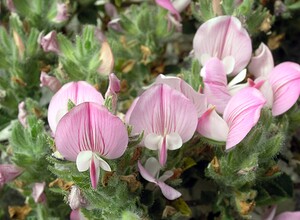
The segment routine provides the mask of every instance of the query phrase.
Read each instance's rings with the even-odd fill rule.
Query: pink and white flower
[[[174,150],[179,149],[182,145],[184,143],[191,139],[197,127],[197,111],[193,103],[178,91],[164,84],[158,84],[151,87],[140,96],[136,102],[133,109],[130,110],[130,117],[125,117],[129,120],[129,124],[133,126],[132,133],[142,133],[144,130],[144,137],[141,144],[151,150],[158,150],[159,161],[162,166],[165,165],[167,158],[167,150]]]
[[[261,108],[265,105],[266,101],[262,94],[255,88],[251,87],[247,87],[240,91],[230,99],[224,111],[223,118],[218,115],[214,110],[214,107],[211,108],[206,112],[203,115],[199,120],[197,131],[202,135],[208,138],[219,141],[226,141],[226,150],[230,149],[242,141],[249,132],[257,123],[259,119]]]
[[[57,40],[57,35],[56,31],[51,31],[45,36],[41,36],[39,40],[39,44],[40,44],[44,51],[45,52],[53,52],[57,54],[61,53],[60,52],[59,46]]]
[[[96,189],[98,183],[100,172],[100,167],[106,171],[111,171],[109,164],[103,159],[115,159],[121,157],[127,148],[128,138],[127,129],[121,120],[116,116],[112,114],[103,106],[90,102],[85,102],[75,107],[64,116],[58,123],[55,135],[55,141],[57,149],[65,159],[72,161],[76,161],[77,168],[81,173],[90,169],[90,175],[92,187]]]
[[[219,16],[209,20],[200,26],[195,35],[193,42],[193,46],[195,55],[203,66],[205,65],[207,61],[214,57],[218,58],[224,64],[225,72],[230,75],[231,73],[235,75],[244,69],[250,61],[252,52],[252,46],[250,37],[246,30],[242,26],[241,22],[235,17],[231,16]]]
[[[117,93],[119,93],[121,89],[121,86],[120,81],[114,73],[111,73],[109,76],[109,85],[107,90],[105,94],[105,99],[108,99],[106,98],[111,97],[112,99],[112,108],[113,112],[115,112],[117,107],[117,102],[118,98]]]
[[[156,158],[152,157],[146,161],[145,166],[146,167],[143,167],[139,160],[138,163],[138,168],[141,175],[144,179],[157,185],[161,190],[163,195],[169,200],[174,200],[180,197],[181,193],[164,183],[166,180],[173,176],[173,172],[171,171],[167,171],[161,176],[159,176],[159,173],[162,168]]]
[[[35,202],[38,203],[45,203],[46,201],[46,196],[44,192],[45,187],[46,183],[44,182],[40,182],[42,183],[35,183],[32,189],[32,196]]]
[[[63,3],[57,3],[57,13],[55,19],[54,17],[54,21],[59,23],[68,20],[69,17],[68,12],[67,4]]]
[[[68,102],[71,101],[76,105],[80,104],[84,102],[94,102],[102,105],[103,101],[103,97],[100,92],[99,92],[92,86],[86,82],[82,81],[77,82],[71,82],[66,84],[58,91],[56,93],[52,98],[49,105],[48,110],[48,122],[51,129],[53,133],[55,133],[57,125],[59,121],[68,111]]]

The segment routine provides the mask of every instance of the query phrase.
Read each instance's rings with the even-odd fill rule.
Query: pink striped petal
[[[300,94],[300,65],[296,63],[290,62],[285,62],[276,66],[271,72],[269,76],[269,81],[272,87],[274,95],[274,101],[272,110],[273,116],[277,116],[284,113],[292,107],[296,102]]]
[[[100,171],[99,162],[96,158],[96,161],[93,156],[90,161],[90,176],[91,184],[94,189],[96,189],[99,181]]]
[[[196,109],[192,102],[181,93],[164,84],[158,84],[160,85],[155,85],[150,88],[141,95],[136,103],[134,108],[131,113],[131,116],[129,120],[129,124],[133,125],[133,133],[140,133],[144,130],[144,137],[151,133],[164,136],[173,132],[179,134],[183,142],[183,143],[189,140],[193,135],[197,125],[197,114]]]
[[[141,175],[144,179],[148,181],[153,183],[157,183],[156,179],[141,165],[140,161],[138,161],[138,168]]]
[[[70,100],[76,105],[80,104],[84,102],[93,102],[97,103],[101,105],[103,102],[103,98],[101,94],[94,87],[87,83],[83,81],[77,82],[71,82],[64,85],[52,98],[49,105],[48,110],[48,122],[51,129],[53,133],[55,133],[57,125],[59,121],[68,111],[68,101]]]
[[[300,218],[300,211],[296,211],[298,212],[284,212],[275,217],[274,220],[299,220]]]
[[[132,103],[130,107],[127,111],[125,117],[125,121],[128,125],[129,123],[132,112],[134,109],[137,102],[139,98],[138,96]]]
[[[217,58],[211,58],[205,65],[201,72],[202,76],[203,76],[204,86],[204,94],[206,95],[208,102],[209,103],[215,106],[216,106],[216,110],[220,113],[223,113],[226,106],[231,97],[228,90],[227,85],[227,76],[225,72],[224,67],[221,61]]]
[[[163,195],[169,200],[174,200],[180,197],[181,195],[181,193],[173,188],[164,183],[165,182],[158,181],[157,185],[159,186],[161,190]]]
[[[195,51],[195,55],[201,62],[201,57],[208,55],[212,57],[216,57],[222,60],[228,57],[233,56],[235,63],[233,71],[233,74],[236,74],[246,67],[250,60],[252,51],[252,47],[251,40],[247,31],[243,28],[241,23],[236,17],[230,16],[219,16],[209,20],[202,25],[201,25],[196,34],[193,41],[193,47]],[[202,63],[203,65],[206,63]]]
[[[165,76],[161,74],[156,78],[156,79],[155,83],[160,84],[158,83],[166,84],[173,88],[182,93],[189,99],[192,101],[196,108],[198,117],[199,117],[206,111],[207,105],[207,99],[205,95],[195,91],[190,85],[180,78],[179,77]]]
[[[55,140],[57,149],[62,155],[62,156],[68,160],[75,161],[80,151],[92,151],[99,154],[101,156],[110,159],[114,159],[120,157],[126,149],[128,142],[128,136],[126,127],[120,119],[109,112],[106,108],[95,103],[86,102],[75,107],[61,119],[57,127],[57,131],[55,135]]]
[[[159,156],[159,162],[161,166],[165,166],[167,159],[167,148],[166,137],[164,137],[161,145],[160,145],[158,150],[159,150],[158,158]]]
[[[249,72],[256,78],[261,77],[267,77],[271,71],[274,67],[274,62],[272,54],[269,48],[263,43],[261,43],[259,47],[255,52],[254,56],[252,58],[250,63],[248,67]]]
[[[198,122],[197,131],[203,136],[210,139],[217,141],[226,141],[228,135],[229,129],[229,128],[227,124],[216,112],[213,106],[212,108],[210,108],[199,118]]]
[[[170,12],[171,14],[175,15],[178,20],[181,20],[180,14],[179,13],[175,8],[172,3],[171,0],[155,0],[156,4],[164,8]]]
[[[226,148],[227,150],[233,147],[243,140],[243,139],[256,124],[260,116],[260,112],[266,101],[262,94],[256,89],[251,87],[249,87],[241,90],[241,91],[231,98],[229,102],[224,111],[223,119],[227,122],[229,128],[229,132],[226,144]]]

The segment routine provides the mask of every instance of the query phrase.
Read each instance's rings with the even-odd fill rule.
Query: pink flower
[[[22,126],[26,128],[27,126],[27,112],[25,108],[25,102],[23,101],[19,103],[18,108],[18,118],[19,122],[23,125]]]
[[[134,108],[130,110],[130,117],[125,117],[129,120],[129,124],[133,126],[132,133],[142,133],[144,130],[144,138],[141,144],[151,150],[158,150],[160,164],[164,166],[167,159],[167,150],[175,150],[179,148],[193,136],[197,126],[197,112],[194,104],[181,93],[165,84],[159,84],[151,87],[140,96],[136,102]]]
[[[180,197],[181,193],[164,183],[166,180],[173,176],[173,172],[171,171],[166,171],[163,175],[159,177],[159,172],[162,168],[156,158],[152,157],[146,161],[145,167],[144,168],[141,164],[139,160],[138,163],[138,168],[141,175],[144,179],[157,185],[161,190],[164,196],[169,200],[174,200]]]
[[[179,13],[172,3],[171,0],[155,0],[156,4],[164,8],[170,12],[171,14],[175,16],[177,20],[181,20],[180,14]]]
[[[53,93],[56,93],[61,87],[62,86],[60,82],[56,77],[50,76],[46,73],[42,71],[40,77],[40,86],[42,87],[46,87],[50,89]]]
[[[158,84],[165,84],[176,90],[180,92],[184,95],[190,100],[192,101],[196,108],[198,117],[200,117],[207,109],[207,99],[205,95],[195,91],[190,85],[183,80],[177,77],[169,76],[165,76],[161,74],[156,78],[155,83]]]
[[[35,202],[38,203],[45,203],[46,201],[46,196],[44,192],[45,186],[45,182],[41,182],[43,183],[35,183],[32,190],[32,196]]]
[[[8,11],[15,12],[16,12],[16,9],[14,5],[13,0],[6,0],[7,8],[10,10]]]
[[[68,111],[68,102],[71,101],[76,105],[80,104],[84,102],[93,102],[97,103],[101,105],[103,102],[103,98],[101,94],[92,86],[86,82],[82,81],[77,82],[71,82],[64,85],[52,98],[49,105],[48,110],[48,122],[51,129],[53,133],[55,133],[57,125],[59,121]]]
[[[79,188],[75,185],[74,184],[71,188],[70,195],[69,193],[68,199],[69,205],[73,211],[74,210],[79,209],[81,207],[85,206],[87,203],[86,199],[83,196]]]
[[[5,184],[13,180],[17,177],[22,173],[22,169],[14,165],[10,164],[0,164],[0,188]]]
[[[117,93],[119,93],[121,88],[120,81],[113,72],[109,76],[109,86],[105,94],[105,99],[109,98],[107,97],[112,97],[112,108],[113,112],[115,112],[117,107],[117,102],[118,96],[117,98]]]
[[[269,77],[269,82],[272,88],[274,96],[274,102],[272,108],[272,112],[273,116],[277,116],[282,114],[291,108],[295,104],[299,97],[300,93],[300,65],[296,63],[290,62],[285,62],[278,65],[270,72]]]
[[[248,67],[249,72],[257,78],[262,77],[267,78],[269,74],[274,67],[274,62],[272,54],[269,48],[263,43],[261,43],[259,47],[255,52],[255,56],[253,56],[250,63]]]
[[[208,102],[216,107],[217,112],[223,114],[224,110],[232,96],[236,93],[243,88],[247,87],[248,85],[247,83],[241,84],[237,84],[245,79],[246,75],[246,70],[242,71],[233,78],[229,84],[227,81],[227,76],[224,65],[218,58],[212,58],[207,61],[205,65],[201,71],[201,76],[203,77],[204,87],[204,94],[206,95]]]
[[[128,141],[128,136],[126,127],[120,119],[112,114],[104,107],[92,102],[85,102],[75,107],[70,111],[59,121],[55,135],[55,141],[57,149],[65,159],[72,161],[76,161],[77,169],[81,172],[90,170],[90,175],[92,187],[96,189],[100,173],[100,167],[106,171],[111,171],[109,164],[102,158],[111,159],[118,158],[123,155],[127,147]]]
[[[199,59],[203,67],[210,58],[215,57],[222,61],[224,65],[225,71],[228,74],[232,73],[237,74],[246,67],[249,62],[251,58],[252,48],[251,40],[247,31],[243,28],[241,23],[236,17],[230,16],[219,16],[209,20],[200,26],[194,38],[193,43],[193,47],[195,52],[195,56]]]
[[[56,31],[52,31],[47,34],[47,35],[40,38],[39,42],[45,52],[53,52],[57,54],[61,53],[60,52],[58,44],[56,35]]]
[[[209,109],[199,120],[197,130],[200,134],[208,138],[213,139],[219,141],[226,141],[226,150],[230,149],[242,141],[252,128],[256,125],[258,121],[260,116],[260,112],[266,101],[260,92],[255,88],[251,87],[247,87],[240,91],[230,99],[224,111],[223,118],[222,118],[215,112],[213,108]]]
[[[68,20],[68,9],[66,4],[64,3],[57,3],[57,14],[54,20],[54,21],[59,23]]]

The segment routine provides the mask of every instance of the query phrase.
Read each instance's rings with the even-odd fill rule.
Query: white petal
[[[91,151],[82,151],[77,155],[76,162],[77,168],[79,172],[87,171],[88,170],[90,165],[90,161],[93,155],[93,152]]]
[[[167,149],[171,150],[175,150],[180,148],[181,147],[183,143],[182,144],[182,140],[179,134],[177,133],[171,133],[166,136],[167,144]]]
[[[151,150],[158,150],[161,145],[162,141],[163,141],[163,137],[161,135],[153,134],[155,133],[151,133],[149,134],[145,137],[144,144],[146,145],[144,146]]]
[[[203,67],[205,64],[212,56],[206,53],[206,54],[201,55],[200,59],[200,63],[201,63]]]
[[[173,176],[174,172],[169,170],[169,171],[164,172],[164,173],[161,177],[160,176],[158,180],[163,182],[167,180],[168,179]]]
[[[96,160],[99,165],[103,170],[111,172],[111,169],[108,163],[96,154],[95,155],[95,162],[96,164]]]
[[[243,81],[246,77],[247,70],[245,69],[243,70],[232,79],[228,85],[228,87],[231,87]]]
[[[148,159],[147,160],[145,164],[145,169],[149,174],[155,178],[157,178],[157,176],[162,167],[159,163],[157,159],[155,157],[151,157]]]
[[[222,62],[224,66],[225,71],[227,74],[227,75],[231,73],[232,73],[233,70],[235,65],[235,61],[234,57],[230,56],[228,56],[224,58],[223,57]]]

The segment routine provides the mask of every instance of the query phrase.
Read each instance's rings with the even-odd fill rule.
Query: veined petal
[[[296,63],[290,62],[285,62],[276,66],[271,72],[269,76],[269,81],[272,87],[274,95],[274,101],[272,110],[273,116],[277,116],[284,113],[288,110],[294,105],[298,98],[300,94],[300,65]]]
[[[166,164],[167,158],[167,148],[166,137],[164,137],[162,142],[161,145],[160,144],[158,151],[159,149],[158,153],[160,154],[158,154],[159,160],[160,165],[163,166]]]
[[[150,88],[141,95],[135,105],[134,109],[132,110],[129,122],[133,127],[133,133],[141,133],[143,130],[146,138],[148,134],[153,133],[163,136],[175,132],[179,134],[182,139],[183,143],[189,140],[193,135],[197,125],[197,113],[194,104],[181,93],[165,84],[158,84],[160,85],[155,85]]]
[[[157,159],[155,157],[151,157],[149,158],[148,158],[145,164],[145,168],[146,170],[152,177],[157,178],[160,170],[162,169],[162,167],[159,163]]]
[[[195,55],[199,60],[203,54],[208,54],[213,57],[216,57],[222,60],[226,57],[231,56],[234,58],[235,64],[233,71],[233,75],[239,72],[249,63],[251,56],[252,51],[252,47],[251,40],[248,33],[242,26],[241,22],[235,17],[231,16],[219,16],[209,20],[200,26],[194,38],[193,43],[193,47],[195,51]]]
[[[183,143],[181,138],[179,134],[174,132],[172,133],[171,133],[167,135],[166,136],[166,143],[167,149],[171,150],[175,150],[180,148],[181,147]]]
[[[226,144],[226,148],[227,150],[233,147],[242,141],[242,140],[256,124],[260,116],[260,112],[266,101],[262,94],[256,89],[251,87],[243,89],[230,99],[224,111],[223,119],[227,122],[229,128],[229,132]]]
[[[155,83],[158,84],[160,83],[169,85],[170,87],[179,91],[185,95],[188,99],[192,101],[196,108],[198,117],[199,117],[205,112],[207,105],[207,99],[205,95],[195,91],[190,85],[180,78],[179,77],[167,76],[160,74],[156,79]]]
[[[228,135],[229,129],[229,128],[227,124],[216,112],[214,108],[215,107],[211,107],[199,118],[198,122],[197,131],[203,136],[210,139],[217,141],[226,141]]]
[[[114,159],[120,157],[126,150],[128,142],[128,136],[126,127],[120,119],[112,114],[104,107],[92,102],[87,102],[76,106],[61,119],[57,127],[57,131],[55,135],[55,142],[58,150],[62,155],[62,156],[68,160],[74,161],[81,150],[82,151],[91,151],[109,159]]]
[[[64,85],[52,98],[49,105],[48,112],[48,119],[49,125],[53,133],[55,133],[57,125],[59,121],[68,110],[68,101],[70,100],[76,105],[80,104],[84,102],[93,102],[97,103],[101,105],[103,102],[103,98],[101,94],[94,87],[87,83],[83,81],[77,82],[71,82]],[[60,113],[63,112],[63,114]]]
[[[92,158],[90,161],[90,175],[91,183],[93,188],[96,189],[98,184],[100,173],[100,167],[99,160],[98,160],[93,157]]]
[[[141,165],[140,161],[138,161],[138,168],[141,175],[144,179],[148,181],[153,183],[157,183],[156,179]]]
[[[76,161],[76,165],[79,172],[83,172],[88,170],[90,166],[90,160],[91,160],[93,156],[93,152],[91,151],[81,151],[77,156]]]
[[[160,135],[152,133],[149,134],[145,137],[144,142],[145,147],[151,150],[158,150],[160,147],[163,141],[163,137]]]
[[[261,84],[263,84],[258,88],[263,95],[265,97],[267,101],[266,106],[270,108],[272,108],[274,99],[273,96],[273,91],[271,86],[268,80],[267,80],[262,77],[260,77],[255,80],[255,86]],[[255,88],[257,88],[256,86]]]
[[[231,96],[229,93],[227,86],[227,76],[222,63],[218,58],[212,58],[204,65],[202,73],[203,71],[204,90],[204,94],[206,95],[208,102],[209,103],[215,106],[216,106],[216,110],[220,113],[224,113],[223,112]]]
[[[254,75],[255,78],[262,77],[267,77],[271,71],[274,67],[274,62],[272,54],[269,48],[263,43],[262,42],[257,50],[256,50],[254,55],[251,60],[250,64],[248,65],[248,69],[251,74]]]
[[[164,183],[165,182],[158,181],[157,185],[159,186],[161,190],[163,195],[169,200],[174,200],[180,197],[181,195],[181,193],[173,188]]]

